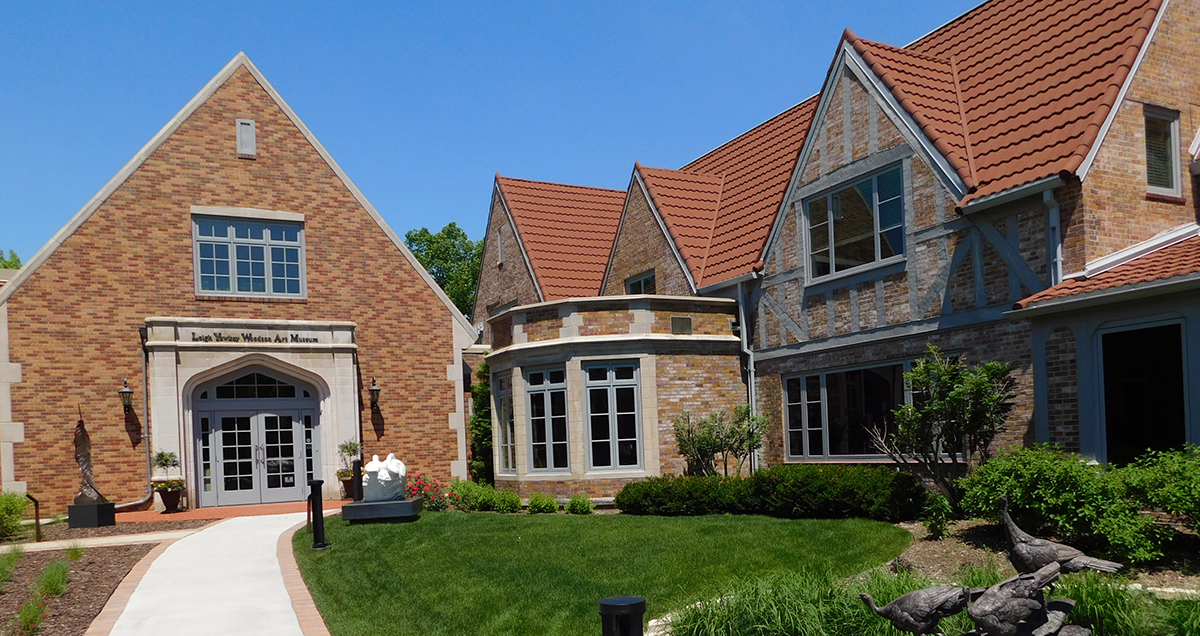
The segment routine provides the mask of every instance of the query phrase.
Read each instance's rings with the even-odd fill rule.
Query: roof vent
[[[237,119],[236,124],[237,138],[236,136],[237,153],[240,157],[249,158],[256,156],[256,138],[255,121],[248,119]]]

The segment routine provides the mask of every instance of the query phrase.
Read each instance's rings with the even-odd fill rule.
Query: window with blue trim
[[[198,294],[252,296],[303,297],[306,291],[304,265],[304,231],[303,224],[215,218],[195,217],[193,221],[195,253],[196,289]]]

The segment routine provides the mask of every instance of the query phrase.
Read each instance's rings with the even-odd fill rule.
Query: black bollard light
[[[353,501],[357,502],[363,500],[362,473],[362,459],[355,459],[352,463],[352,484],[351,493],[348,493]]]
[[[643,636],[643,628],[642,623],[646,605],[644,598],[633,596],[615,596],[599,600],[599,611],[602,621],[602,636]]]
[[[310,490],[310,499],[312,511],[313,542],[312,550],[325,550],[331,546],[325,541],[325,536],[324,519],[322,505],[322,492],[323,480],[314,480],[308,482]]]

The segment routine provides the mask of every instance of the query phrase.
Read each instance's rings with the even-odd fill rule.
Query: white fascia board
[[[689,284],[689,288],[694,295],[697,291],[696,283],[670,232],[656,206],[638,170],[634,169],[634,178],[640,189],[650,209],[679,264]],[[616,245],[614,240],[613,254],[615,255]]]
[[[1200,226],[1195,223],[1189,223],[1165,232],[1146,241],[1128,247],[1085,264],[1083,275],[1088,278],[1151,253],[1165,248],[1187,239],[1200,235]]]
[[[1195,160],[1200,159],[1200,130],[1199,128],[1189,147],[1189,154],[1195,163]],[[1192,174],[1195,174],[1194,170]]]
[[[525,248],[513,216],[508,206],[502,190],[497,181],[496,189],[516,243],[519,248],[522,255],[531,279],[533,281],[539,301],[545,301],[544,295]]]
[[[94,196],[74,216],[49,242],[38,251],[16,279],[0,289],[0,303],[6,301],[34,271],[50,257],[57,248],[79,228],[163,143],[241,67],[245,67],[325,161],[346,187],[449,310],[458,327],[474,334],[472,326],[398,236],[291,108],[243,52],[239,53],[215,76]]]
[[[1158,12],[1126,78],[1123,83],[1114,102],[1101,127],[1096,138],[1076,173],[1080,180],[1084,180],[1089,172],[1119,110],[1149,48],[1160,24],[1169,7],[1170,0],[1163,0]]]

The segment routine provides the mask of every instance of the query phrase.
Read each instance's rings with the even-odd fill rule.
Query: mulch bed
[[[984,521],[954,521],[948,529],[946,537],[938,541],[928,541],[926,529],[919,523],[914,522],[897,524],[914,534],[914,541],[908,549],[892,563],[892,567],[912,570],[938,583],[953,583],[960,569],[967,563],[980,567],[995,566],[1006,576],[1016,574],[1003,551],[1007,548],[1007,540],[1002,526]],[[1164,547],[1164,558],[1130,569],[1130,581],[1149,587],[1200,591],[1200,536],[1178,532],[1173,540]]]
[[[72,563],[70,579],[62,597],[47,599],[40,633],[61,636],[81,636],[101,610],[113,592],[132,567],[155,546],[148,544],[87,548],[80,560]],[[65,551],[25,553],[15,565],[11,579],[0,588],[0,622],[5,634],[11,633],[12,623],[17,609],[29,596],[29,590],[44,568],[54,561],[66,558]]]
[[[214,522],[214,520],[166,520],[164,521],[119,523],[115,525],[96,528],[69,528],[66,522],[50,524],[42,527],[42,541],[69,540],[108,536],[136,534],[198,528]],[[26,534],[11,538],[4,543],[27,543],[34,541],[34,533],[31,526]]]

